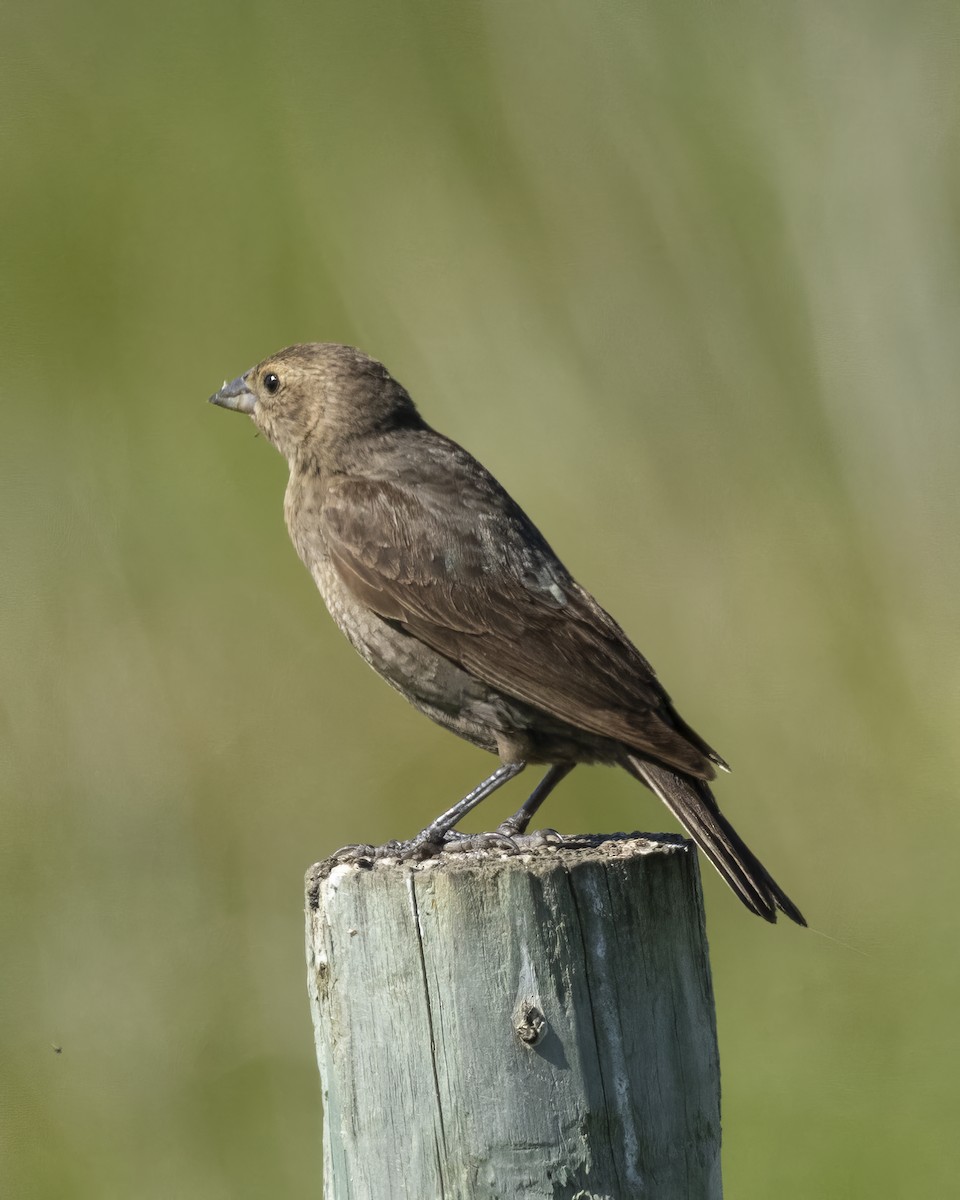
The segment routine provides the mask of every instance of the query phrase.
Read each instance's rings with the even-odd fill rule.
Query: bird
[[[747,909],[772,923],[780,912],[801,926],[805,918],[722,814],[710,786],[718,770],[729,770],[721,756],[682,719],[652,667],[619,625],[571,575],[531,520],[490,472],[460,445],[427,425],[408,393],[381,363],[352,346],[311,342],[286,347],[222,386],[209,402],[246,415],[289,463],[283,513],[290,537],[336,624],[365,661],[420,711],[444,727],[500,759],[494,772],[412,838],[380,849],[407,859],[435,855],[466,837],[453,828],[465,814],[532,763],[548,770],[520,809],[486,837],[514,847],[548,794],[577,764],[619,765],[661,799]]]

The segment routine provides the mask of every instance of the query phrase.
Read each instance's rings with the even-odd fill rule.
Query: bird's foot
[[[509,855],[549,846],[558,847],[564,844],[564,837],[554,829],[537,830],[529,834],[512,831],[508,822],[504,822],[496,831],[468,834],[453,830],[446,831],[439,839],[433,836],[425,836],[426,831],[409,840],[391,840],[381,845],[359,844],[346,845],[331,855],[328,861],[333,865],[350,864],[361,866],[371,866],[378,861],[389,859],[405,862],[418,862],[437,857],[444,853],[463,853],[498,850]]]
[[[518,851],[517,843],[512,837],[499,831],[467,834],[454,830],[449,830],[444,837],[444,851],[448,853],[466,853],[471,851],[490,850],[499,849],[512,854]]]
[[[548,846],[562,846],[565,840],[563,835],[553,828],[539,829],[527,834],[524,828],[518,828],[511,818],[499,824],[496,834],[512,839],[515,843],[533,848]]]
[[[549,846],[557,847],[564,844],[563,836],[553,829],[537,830],[528,834],[511,829],[508,822],[504,822],[495,831],[475,834],[466,834],[455,831],[447,832],[444,841],[444,850],[448,853],[463,853],[473,851],[499,850],[511,855]]]
[[[369,866],[378,860],[395,859],[402,862],[419,861],[438,856],[444,848],[442,842],[419,836],[408,840],[391,840],[381,845],[359,844],[352,844],[342,847],[331,855],[329,861],[335,864],[352,864],[360,866]]]

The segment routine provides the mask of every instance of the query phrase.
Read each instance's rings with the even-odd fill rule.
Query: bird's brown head
[[[409,395],[380,363],[352,347],[331,343],[293,345],[265,359],[211,396],[210,403],[248,414],[270,442],[293,464],[304,453],[315,455],[322,461],[356,438],[397,427],[422,424]]]

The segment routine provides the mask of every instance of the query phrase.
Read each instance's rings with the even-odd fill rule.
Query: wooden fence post
[[[635,835],[578,838],[511,857],[499,851],[468,852],[413,865],[388,860],[371,866],[317,864],[307,875],[308,982],[323,1092],[325,1200],[714,1200],[721,1195],[719,1069],[713,1001],[696,853],[684,839]]]

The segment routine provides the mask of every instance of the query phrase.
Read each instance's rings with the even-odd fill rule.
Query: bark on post
[[[720,1195],[719,1068],[712,992],[696,854],[688,841],[664,836],[652,841],[637,834],[582,838],[509,858],[497,850],[450,855],[418,865],[381,862],[372,867],[317,865],[308,875],[307,931],[308,983],[323,1091],[325,1199],[334,1200],[616,1200],[713,1200]]]

